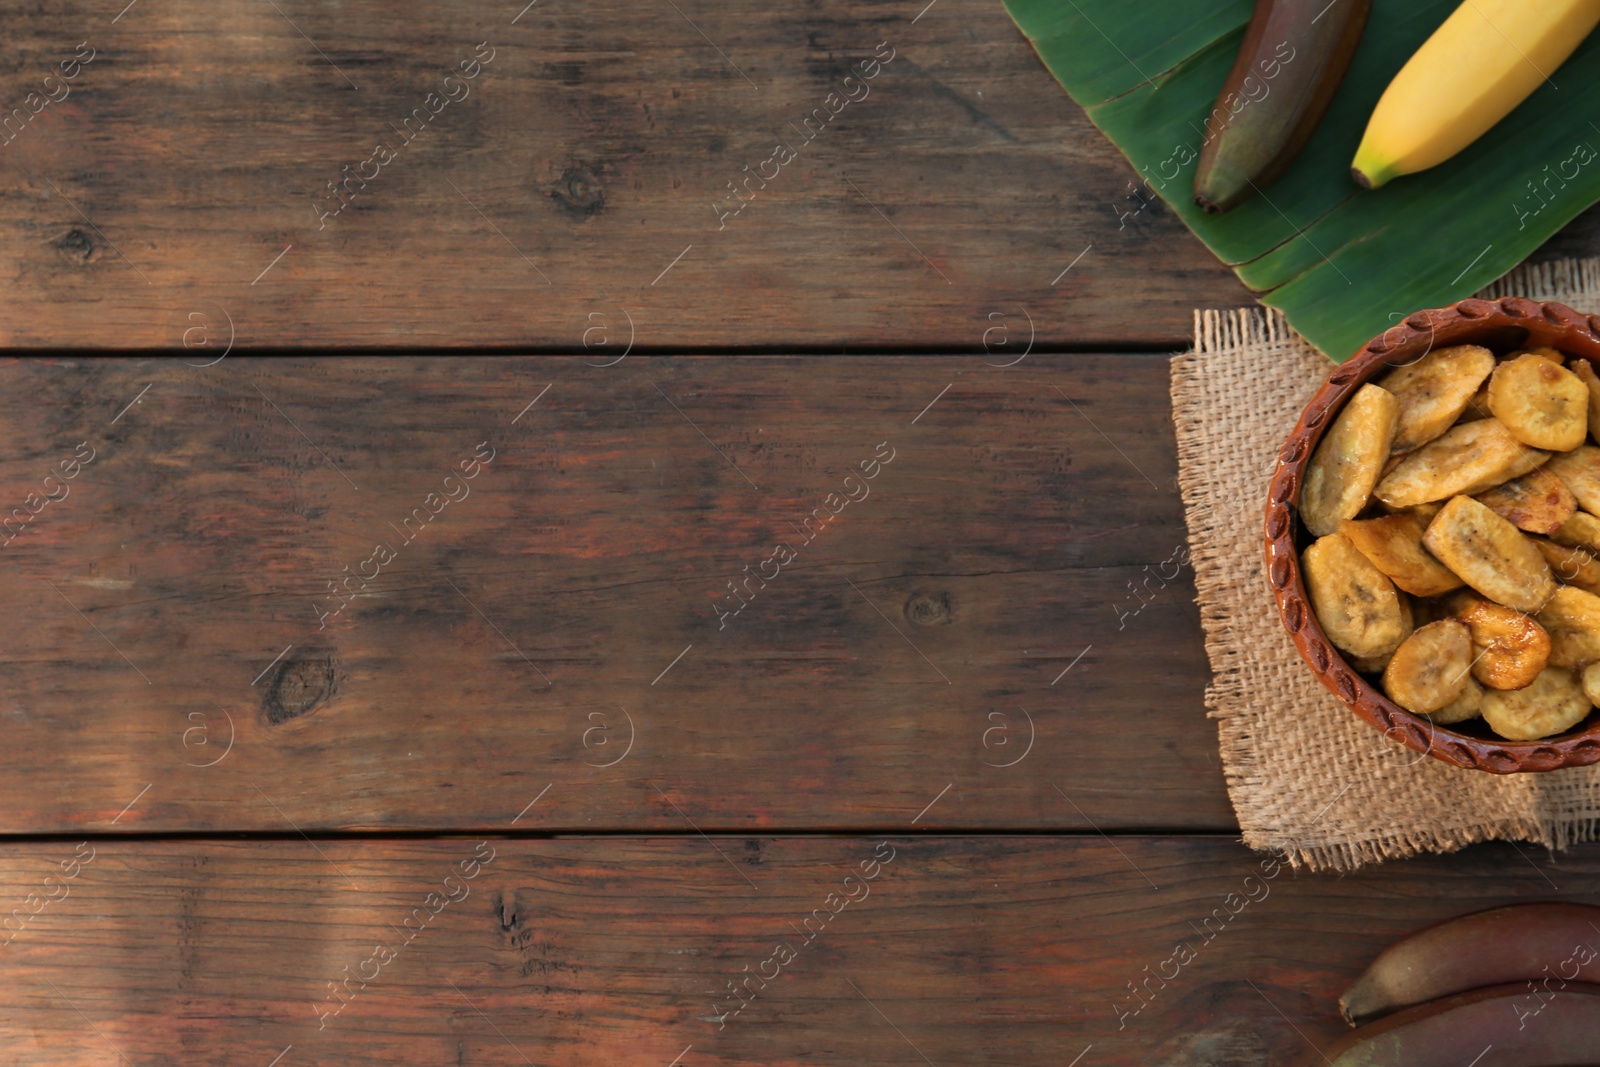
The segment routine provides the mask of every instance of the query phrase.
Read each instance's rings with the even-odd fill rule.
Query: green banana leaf
[[[1591,36],[1547,82],[1477,142],[1444,164],[1367,192],[1349,177],[1349,166],[1373,108],[1392,77],[1457,5],[1456,0],[1374,0],[1362,43],[1331,106],[1304,151],[1276,184],[1223,216],[1208,216],[1192,202],[1192,183],[1205,122],[1236,55],[1253,7],[1251,0],[1139,0],[1004,0],[1010,14],[1055,77],[1188,227],[1268,305],[1279,308],[1294,328],[1338,362],[1415,310],[1448,304],[1473,293],[1505,273],[1600,196],[1600,33]]]

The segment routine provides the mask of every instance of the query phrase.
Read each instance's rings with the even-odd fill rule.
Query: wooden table
[[[9,919],[0,1041],[21,1063],[890,1064],[1309,1064],[1340,1030],[1333,997],[1383,943],[1426,922],[1511,899],[1593,898],[1600,848],[1547,855],[1496,845],[1334,877],[1296,873],[1239,845],[1202,699],[1209,673],[1187,572],[1149,600],[1131,591],[1185,543],[1167,398],[1167,357],[1186,343],[1194,309],[1250,299],[1162,207],[1131,195],[1131,171],[1052,82],[998,5],[962,0],[809,5],[349,3],[68,0],[7,10],[0,306],[0,484],[6,488],[0,855]],[[1594,253],[1600,216],[1589,212],[1540,256]],[[1251,875],[1270,890],[1221,928],[1203,921]],[[1148,979],[1181,941],[1197,954],[1175,979]]]

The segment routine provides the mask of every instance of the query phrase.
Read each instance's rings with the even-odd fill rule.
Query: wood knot
[[[87,263],[94,259],[98,249],[86,233],[77,228],[72,228],[55,242],[56,249],[66,258],[76,263]]]
[[[514,932],[519,924],[518,904],[514,890],[496,892],[493,898],[494,910],[498,917],[500,927],[503,932],[509,934]]]
[[[581,218],[587,218],[599,212],[604,207],[604,193],[597,176],[586,167],[569,168],[555,185],[550,194],[556,201],[572,215]]]
[[[936,594],[921,592],[916,592],[909,597],[904,606],[904,615],[909,622],[923,627],[948,624],[952,622],[952,611],[948,592]]]
[[[332,654],[312,652],[285,661],[278,669],[264,698],[264,713],[269,725],[280,725],[306,715],[328,699],[334,693],[336,673]]]

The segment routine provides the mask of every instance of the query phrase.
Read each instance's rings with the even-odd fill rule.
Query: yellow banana
[[[1600,0],[1465,0],[1417,51],[1389,84],[1374,110],[1352,164],[1352,177],[1365,188],[1377,188],[1396,176],[1422,171],[1445,161],[1480,137],[1546,81],[1600,21]]]

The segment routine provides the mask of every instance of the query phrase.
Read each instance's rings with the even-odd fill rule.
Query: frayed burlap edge
[[[1270,604],[1270,589],[1262,571],[1260,531],[1261,499],[1275,457],[1267,457],[1260,479],[1247,485],[1224,486],[1202,468],[1199,444],[1216,413],[1206,390],[1213,361],[1249,350],[1251,360],[1300,360],[1316,372],[1294,404],[1295,413],[1331,365],[1272,308],[1195,312],[1195,349],[1172,359],[1170,387],[1178,450],[1180,488],[1186,512],[1197,595],[1213,679],[1206,692],[1207,716],[1217,720],[1225,781],[1248,846],[1283,853],[1294,866],[1345,871],[1370,863],[1428,852],[1446,852],[1490,840],[1531,841],[1554,850],[1600,838],[1600,774],[1593,768],[1514,777],[1519,788],[1505,788],[1505,779],[1468,771],[1467,789],[1494,793],[1502,816],[1460,822],[1458,780],[1437,825],[1393,830],[1378,824],[1384,808],[1372,806],[1365,824],[1306,828],[1274,823],[1271,798],[1301,784],[1274,780],[1288,773],[1315,773],[1324,768],[1286,768],[1267,759],[1252,724],[1259,722],[1241,680],[1246,659],[1263,653],[1242,646],[1235,628],[1242,593]],[[1600,259],[1554,261],[1518,268],[1480,293],[1488,299],[1520,294],[1538,300],[1558,300],[1586,311],[1600,304]],[[1250,566],[1258,580],[1240,587],[1240,522],[1249,526]],[[1285,633],[1281,648],[1266,652],[1298,658]],[[1292,427],[1292,418],[1276,437],[1280,441]]]

